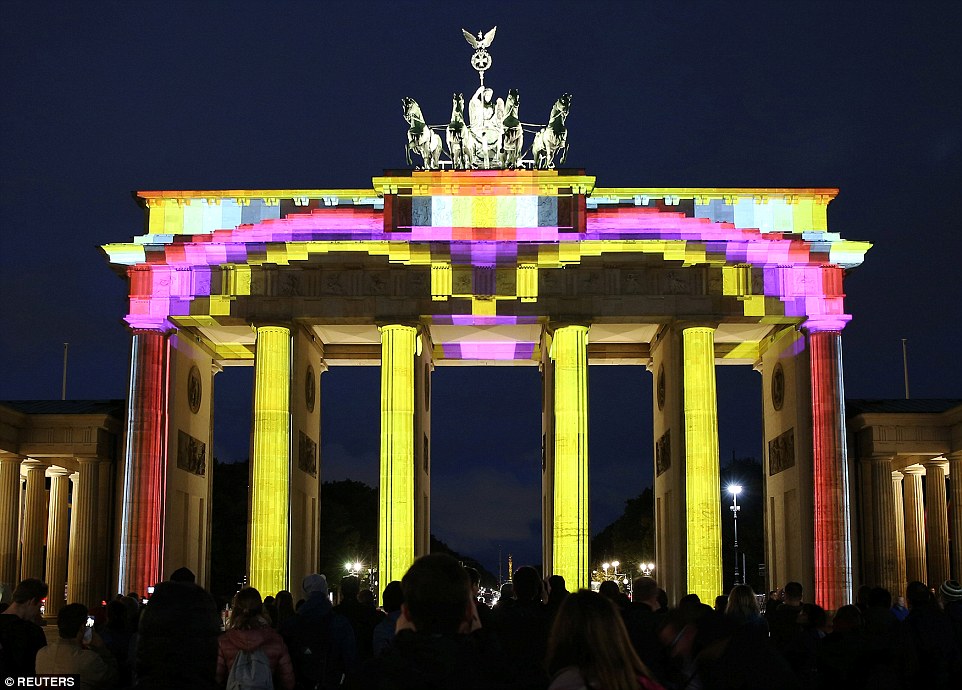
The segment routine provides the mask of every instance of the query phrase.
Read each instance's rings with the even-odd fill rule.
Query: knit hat
[[[962,586],[957,580],[945,580],[940,587],[940,593],[943,601],[947,602],[962,601]]]
[[[302,585],[304,592],[309,596],[316,593],[319,593],[325,596],[329,593],[329,587],[325,575],[313,573],[304,578]]]

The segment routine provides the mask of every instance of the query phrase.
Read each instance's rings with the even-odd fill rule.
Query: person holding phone
[[[37,674],[68,675],[79,675],[82,688],[97,690],[108,690],[116,686],[118,675],[117,664],[93,626],[93,617],[88,615],[87,609],[83,604],[76,603],[65,606],[59,613],[57,620],[59,639],[38,652],[36,662]]]

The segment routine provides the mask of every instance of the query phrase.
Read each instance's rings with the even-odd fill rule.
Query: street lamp
[[[651,562],[645,563],[640,563],[640,568],[643,576],[647,577],[651,577],[652,573],[655,568],[655,564]]]
[[[741,584],[739,569],[739,554],[737,536],[737,519],[740,508],[737,503],[737,496],[743,488],[739,485],[733,484],[728,486],[728,491],[732,496],[733,503],[730,509],[732,511],[734,524],[734,554],[735,558],[734,585]]]

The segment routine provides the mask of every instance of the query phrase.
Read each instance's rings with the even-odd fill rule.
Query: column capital
[[[900,470],[904,475],[917,476],[922,476],[925,472],[924,468],[920,465],[914,465],[906,467]]]
[[[892,472],[892,477],[893,481],[902,481],[904,477],[904,476],[903,472],[898,470],[896,470]]]
[[[801,329],[809,334],[822,333],[840,333],[851,319],[851,315],[845,314],[826,314],[822,315],[812,315],[801,325]]]
[[[28,458],[24,459],[21,463],[21,467],[27,471],[41,469],[45,471],[49,464],[34,458]]]
[[[51,465],[47,471],[51,476],[56,477],[68,477],[72,474],[72,470],[59,466],[55,465]]]
[[[157,317],[148,315],[130,314],[124,319],[133,335],[154,335],[167,336],[177,331],[177,328],[165,317]]]
[[[942,456],[923,460],[921,463],[922,467],[927,471],[930,469],[939,469],[945,472],[948,470],[948,461]]]

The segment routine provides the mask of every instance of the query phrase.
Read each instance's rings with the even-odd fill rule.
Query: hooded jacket
[[[280,635],[269,626],[252,629],[237,629],[226,631],[218,640],[218,651],[216,677],[218,684],[224,684],[236,657],[240,650],[251,652],[261,649],[267,657],[277,686],[289,690],[294,690],[295,679],[290,657],[286,646]]]

